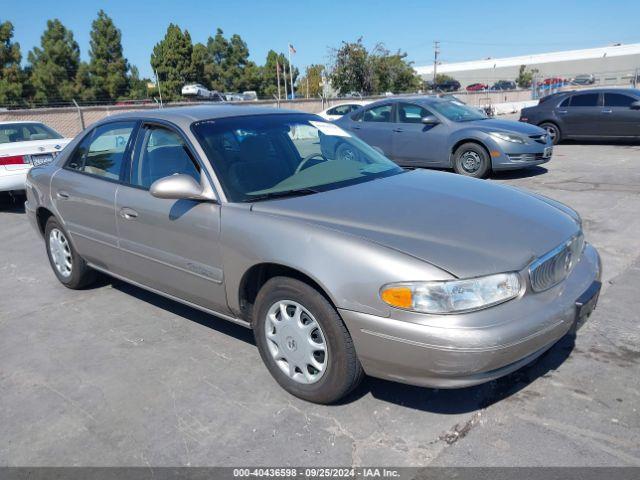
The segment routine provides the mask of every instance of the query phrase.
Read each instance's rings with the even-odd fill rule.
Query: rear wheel
[[[491,163],[490,158],[486,150],[478,144],[469,142],[458,147],[454,153],[453,163],[453,167],[456,173],[477,178],[485,178],[491,170]]]
[[[305,400],[323,404],[335,402],[346,395],[359,384],[363,376],[363,370],[357,358],[351,337],[338,313],[322,294],[307,284],[289,277],[274,277],[265,283],[257,296],[253,326],[256,343],[262,358],[270,373],[281,386],[290,393]]]
[[[561,140],[561,133],[559,127],[555,124],[550,122],[546,122],[538,125],[545,130],[550,137],[554,145],[558,144]]]
[[[80,289],[87,286],[95,281],[97,275],[95,271],[88,267],[85,261],[78,255],[70,241],[68,234],[60,224],[56,218],[52,216],[48,219],[45,229],[45,238],[47,254],[52,268],[59,281],[68,288],[73,289]]]

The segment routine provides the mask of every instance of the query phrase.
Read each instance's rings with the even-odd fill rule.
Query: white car
[[[181,92],[183,96],[193,96],[197,97],[206,98],[210,97],[211,93],[207,88],[200,84],[188,84],[183,86]]]
[[[0,122],[0,192],[24,190],[27,173],[31,167],[47,164],[52,161],[55,157],[72,139],[65,138],[53,129],[39,122],[23,121],[12,121],[8,122]]]
[[[321,112],[316,114],[328,120],[336,120],[340,118],[344,115],[356,110],[362,106],[371,103],[368,101],[350,101],[352,102],[342,103],[333,106]]]

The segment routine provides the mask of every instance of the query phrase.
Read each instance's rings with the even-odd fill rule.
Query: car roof
[[[167,121],[181,126],[186,127],[198,121],[242,116],[276,114],[305,114],[306,112],[287,109],[280,109],[269,107],[250,106],[223,104],[213,105],[215,106],[205,105],[139,110],[112,115],[102,120],[100,123],[111,122],[117,120],[125,120],[134,119]]]
[[[427,105],[430,104],[447,102],[451,101],[451,97],[442,98],[440,97],[429,95],[410,95],[406,96],[388,97],[387,98],[378,100],[365,106],[369,108],[380,104],[391,103],[409,102],[423,104]]]
[[[43,124],[43,122],[31,120],[14,120],[12,121],[0,121],[0,125],[24,124],[26,123],[31,124]]]

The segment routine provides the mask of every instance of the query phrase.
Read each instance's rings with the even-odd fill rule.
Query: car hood
[[[514,188],[443,172],[413,171],[352,186],[306,196],[255,203],[252,207],[253,212],[283,216],[318,225],[365,239],[425,261],[461,278],[522,269],[535,258],[553,249],[579,230],[578,222],[568,213],[535,196]]]
[[[524,135],[538,135],[543,134],[546,132],[539,127],[529,124],[517,121],[496,119],[487,119],[475,121],[464,122],[463,125],[479,129],[486,132],[497,131],[505,131],[518,133]]]

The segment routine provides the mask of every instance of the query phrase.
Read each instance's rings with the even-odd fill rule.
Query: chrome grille
[[[513,154],[508,154],[510,161],[515,162],[524,162],[540,160],[545,160],[543,151],[542,153],[535,153]]]
[[[533,262],[529,269],[529,275],[532,289],[537,292],[546,290],[558,284],[566,278],[579,259],[584,246],[584,238],[581,232],[562,244]]]

